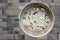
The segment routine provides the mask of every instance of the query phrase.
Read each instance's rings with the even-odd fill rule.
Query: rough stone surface
[[[52,29],[50,33],[48,33],[49,34],[43,37],[40,38],[34,38],[34,37],[32,37],[25,34],[21,29],[19,25],[19,19],[18,18],[19,18],[19,15],[21,11],[23,9],[26,3],[29,2],[28,0],[23,1],[26,2],[26,3],[19,2],[19,0],[0,0],[0,40],[10,40],[11,39],[11,40],[60,40],[60,0],[37,0],[37,1],[49,4],[50,7],[51,7],[53,12],[54,12],[55,15],[55,24],[54,24],[54,28]],[[30,1],[36,1],[36,0],[30,0]],[[49,3],[50,3],[50,4]]]

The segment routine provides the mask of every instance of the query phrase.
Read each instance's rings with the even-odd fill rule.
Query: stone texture
[[[20,32],[20,28],[13,28],[13,32],[16,34],[19,34]]]
[[[16,17],[8,17],[13,20],[11,21],[19,21],[19,17],[18,16]]]
[[[2,18],[0,18],[0,22],[2,22]]]
[[[60,0],[54,0],[55,3],[60,3]]]
[[[8,18],[6,18],[1,20],[4,22],[12,22],[12,19]]]
[[[31,0],[33,3],[34,1],[46,3],[51,3],[51,0]]]
[[[15,34],[15,39],[18,40],[19,39],[18,34]]]
[[[18,0],[8,0],[8,3],[18,3],[20,1]]]
[[[2,10],[0,10],[0,15],[2,15]]]
[[[6,31],[2,31],[3,34],[7,34],[9,32]]]
[[[14,29],[13,27],[14,31],[20,31],[20,28],[19,27],[15,27]]]
[[[7,3],[7,0],[0,0],[0,3]]]
[[[59,16],[55,16],[55,22],[54,27],[59,28],[60,28],[60,17]]]
[[[3,39],[9,40],[10,39],[14,39],[14,35],[12,34],[3,34]]]
[[[25,40],[25,35],[20,35],[20,40]]]
[[[7,27],[7,22],[0,22],[0,27]]]
[[[42,2],[47,3],[51,3],[51,0],[42,0]]]
[[[53,4],[52,7],[54,9],[52,9],[55,15],[56,16],[60,16],[60,5],[58,4]]]
[[[53,12],[55,16],[55,22],[54,27],[59,28],[60,28],[60,4],[58,3],[51,3],[51,5]]]
[[[59,36],[58,40],[60,40],[60,33],[59,35],[58,38]]]
[[[26,35],[25,36],[25,40],[33,40],[33,37]]]
[[[54,27],[50,33],[55,34],[57,34],[57,29],[55,28]]]
[[[49,33],[55,34],[60,33],[60,28],[53,28],[51,32]]]
[[[19,15],[19,10],[17,9],[7,9],[4,11],[4,15]]]
[[[13,10],[5,10],[6,13],[3,15],[14,15],[13,12],[14,14]]]
[[[3,39],[3,35],[2,37],[3,34],[0,34],[0,39]]]
[[[57,34],[48,34],[48,40],[57,40]]]
[[[19,6],[20,4],[19,9],[22,10],[26,4],[24,3],[20,3]]]
[[[18,27],[19,26],[19,22],[17,21],[15,22],[8,22],[7,26],[8,24],[8,27]]]
[[[2,34],[2,28],[0,28],[0,34]]]
[[[6,4],[6,3],[3,4],[3,3],[0,3],[0,26],[1,28],[0,28],[0,39],[2,39],[2,40],[9,40],[9,39],[12,39],[12,40],[19,40],[20,39],[20,40],[60,40],[60,4],[59,4],[60,3],[60,0],[37,0],[38,1],[41,2],[41,1],[46,3],[51,3],[51,6],[54,13],[55,14],[55,24],[54,24],[54,27],[50,33],[49,32],[48,35],[37,39],[37,38],[34,38],[27,35],[20,28],[17,27],[21,27],[19,25],[18,15],[19,15],[19,13],[21,12],[22,9],[23,9],[26,3],[18,3],[19,0],[8,0],[8,3],[13,3],[10,5],[10,4]],[[3,12],[2,9],[6,9],[3,14]],[[36,1],[36,0],[31,0],[31,1]],[[17,32],[20,32],[18,35]],[[5,6],[9,5],[8,7]],[[18,9],[20,10],[18,11]],[[12,19],[11,21],[10,19]],[[8,28],[6,28],[7,26]],[[54,2],[56,2],[54,3]],[[10,18],[8,19],[8,18]],[[51,2],[52,2],[52,3]],[[16,33],[16,34],[15,34]]]
[[[43,39],[47,40],[47,35],[44,36],[39,38],[35,38],[38,40],[45,40]]]
[[[0,19],[4,19],[8,17],[6,16],[2,15],[1,14]]]

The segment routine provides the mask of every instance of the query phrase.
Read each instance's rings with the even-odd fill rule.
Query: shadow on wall
[[[32,0],[20,0],[18,1],[22,3],[26,2],[30,2]]]
[[[0,0],[0,3],[7,3],[7,0]]]

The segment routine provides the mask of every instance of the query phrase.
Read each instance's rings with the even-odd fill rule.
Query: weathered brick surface
[[[50,33],[48,33],[48,35],[44,37],[38,38],[34,38],[26,35],[21,29],[19,25],[19,21],[18,17],[20,13],[18,12],[22,12],[21,11],[25,5],[25,3],[19,3],[19,0],[7,0],[7,2],[5,1],[0,1],[0,39],[5,40],[10,40],[8,39],[15,40],[60,40],[60,0],[37,0],[37,1],[41,2],[46,3],[50,3],[50,5],[55,15],[55,22],[54,27]],[[36,0],[30,0],[32,1],[36,1]],[[29,0],[24,0],[27,1]],[[1,2],[2,2],[2,3],[1,4]]]
[[[6,40],[10,39],[14,39],[14,34],[3,34],[3,39],[7,39]]]
[[[58,40],[60,40],[60,33],[59,36]]]
[[[3,27],[7,27],[7,22],[0,22],[0,28]]]
[[[54,0],[55,3],[60,3],[60,0]]]
[[[57,40],[57,34],[48,34],[48,40]]]
[[[7,26],[8,24],[8,27],[18,27],[19,26],[19,22],[8,22]]]

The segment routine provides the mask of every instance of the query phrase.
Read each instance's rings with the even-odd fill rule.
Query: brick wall
[[[40,38],[34,38],[27,35],[19,28],[19,21],[18,17],[19,13],[25,5],[28,1],[29,0],[24,0],[27,1],[26,3],[22,3],[20,2],[19,4],[19,0],[7,0],[7,2],[5,1],[1,2],[1,0],[0,1],[0,40],[60,40],[60,0],[30,0],[33,1],[39,1],[44,3],[48,3],[46,4],[50,3],[50,5],[49,5],[52,9],[55,15],[55,22],[54,27],[50,33],[47,33],[49,34],[45,36]]]

